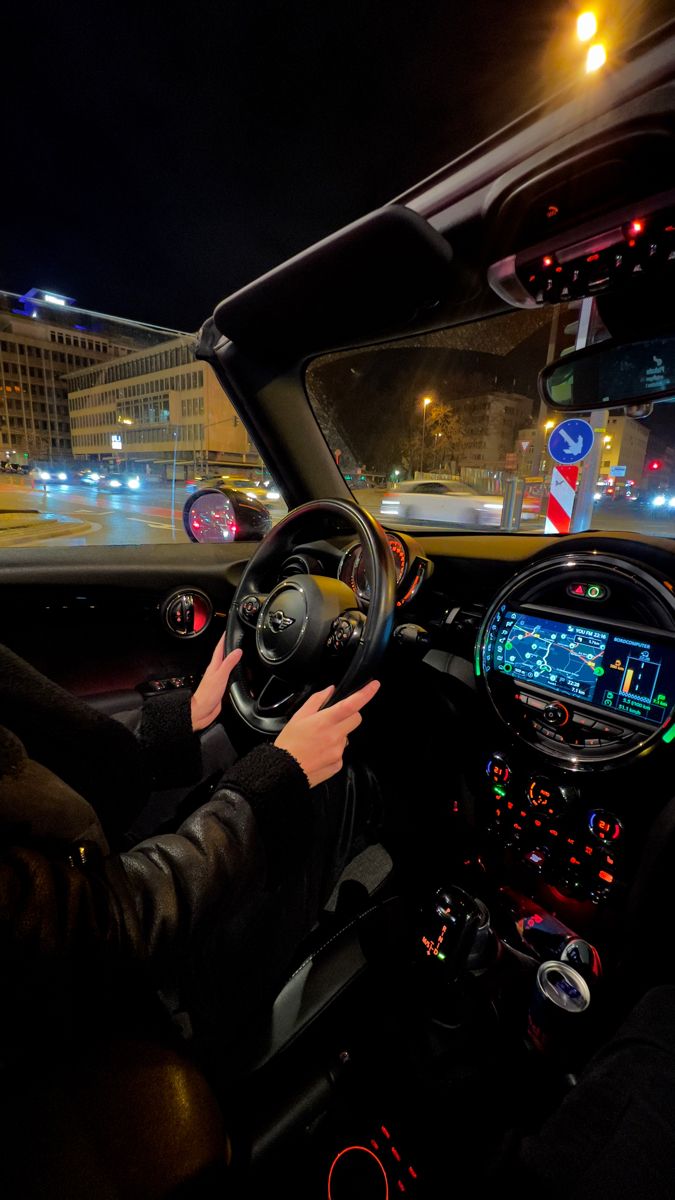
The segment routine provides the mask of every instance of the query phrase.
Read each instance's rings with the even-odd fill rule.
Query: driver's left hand
[[[206,728],[220,715],[222,700],[228,684],[231,673],[242,657],[242,649],[235,649],[227,657],[223,657],[225,638],[224,633],[216,646],[210,662],[191,700],[192,729],[196,732]]]

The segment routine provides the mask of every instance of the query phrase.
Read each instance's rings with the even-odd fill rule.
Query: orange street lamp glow
[[[590,41],[594,37],[597,32],[597,19],[594,12],[590,11],[584,11],[578,17],[576,26],[578,39],[582,42]]]
[[[605,65],[607,58],[606,49],[602,43],[595,43],[588,49],[586,60],[586,73],[592,73],[600,69]]]

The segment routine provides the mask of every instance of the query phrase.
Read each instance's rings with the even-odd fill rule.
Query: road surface
[[[54,544],[121,545],[154,544],[186,541],[182,520],[182,508],[187,496],[183,483],[177,483],[173,505],[169,483],[144,484],[140,492],[100,492],[86,484],[41,485],[34,489],[28,477],[16,479],[0,479],[0,510],[34,509],[40,512],[72,517],[90,524],[90,530],[83,536],[57,538]],[[592,527],[599,530],[619,529],[661,536],[675,536],[675,514],[662,517],[649,514],[617,513],[608,508],[595,510]],[[363,488],[355,493],[355,499],[377,517],[383,491]],[[541,532],[543,521],[526,521],[521,532]],[[274,522],[279,520],[286,510],[282,503],[269,505]]]

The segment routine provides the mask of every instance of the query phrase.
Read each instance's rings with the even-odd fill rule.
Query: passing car
[[[263,479],[251,479],[247,477],[223,473],[207,476],[195,476],[187,480],[185,486],[186,493],[190,494],[199,489],[209,487],[213,488],[223,486],[233,490],[239,491],[250,497],[262,501],[275,502],[280,500],[282,494],[271,478],[267,477]]]
[[[32,464],[32,469],[38,472],[36,479],[42,483],[63,484],[71,482],[73,478],[72,468],[64,464],[44,463],[37,462]]]
[[[188,498],[185,538],[166,515],[155,518],[147,544],[101,545],[99,528],[68,547],[16,545],[0,562],[5,643],[96,711],[124,716],[147,694],[192,686],[224,634],[226,650],[244,649],[220,719],[200,735],[206,773],[192,797],[155,792],[132,826],[135,839],[180,826],[181,814],[208,799],[224,765],[251,746],[274,740],[309,693],[335,684],[334,700],[375,676],[383,686],[344,750],[345,826],[361,801],[371,818],[367,839],[293,953],[277,964],[276,989],[263,1005],[254,981],[237,1023],[224,1021],[213,990],[240,982],[199,928],[190,929],[190,955],[165,955],[156,985],[186,1048],[217,1095],[232,1195],[250,1200],[282,1193],[297,1199],[485,1194],[482,1168],[526,1130],[531,1147],[565,1095],[578,1096],[597,1051],[649,986],[672,981],[671,937],[675,841],[670,782],[675,764],[675,523],[664,519],[661,539],[617,511],[609,533],[592,529],[592,488],[573,532],[499,531],[501,501],[449,480],[411,482],[386,492],[376,520],[352,495],[331,450],[336,442],[389,478],[402,461],[419,461],[425,404],[428,439],[450,437],[493,462],[533,427],[542,446],[549,420],[655,407],[623,430],[638,443],[651,428],[673,447],[675,232],[675,40],[673,35],[633,49],[609,81],[524,118],[419,185],[221,301],[201,326],[197,350],[270,460],[292,510],[258,541],[240,538],[235,504],[261,502],[223,481]],[[84,1061],[98,1102],[120,1093],[132,1114],[107,1161],[100,1151],[104,1120],[66,1120],[75,1105],[24,1122],[21,1171],[43,1170],[55,1196],[121,1195],[117,1169],[133,1180],[129,1195],[182,1195],[208,1178],[211,1162],[159,1160],[144,1186],[136,1154],[155,1148],[145,1109],[135,1114],[139,1080],[163,1096],[196,1155],[208,1124],[195,1118],[182,1087],[138,1054],[134,1073],[119,1071],[113,1054],[97,1082],[86,1043]],[[631,1101],[630,1080],[596,1091],[586,1126],[573,1125],[574,1151],[539,1144],[547,1174],[528,1194],[588,1195],[602,1187],[624,1149],[639,1177],[642,1136],[654,1131],[654,1115]],[[564,519],[584,495],[573,490],[578,471],[563,467],[548,503]],[[271,927],[259,920],[244,946],[254,967],[279,953]],[[672,1151],[659,1143],[648,1170],[671,1172],[651,1196],[672,1194]],[[610,1122],[615,1103],[633,1122],[624,1146]],[[49,1087],[70,1100],[55,1048]],[[593,437],[588,478],[597,481],[603,445]],[[650,1031],[648,1083],[658,1067],[658,1037]],[[284,838],[283,805],[267,817],[276,837]],[[52,1175],[33,1148],[38,1133],[53,1159]],[[570,429],[569,453],[579,455],[585,438]]]
[[[142,480],[140,475],[134,473],[110,472],[93,470],[87,472],[81,476],[81,482],[100,491],[121,492],[129,491],[138,492],[142,487]]]
[[[500,496],[480,494],[472,487],[461,481],[429,480],[414,480],[401,482],[395,490],[386,492],[382,497],[379,511],[382,520],[423,525],[437,524],[455,527],[500,526],[503,501]]]

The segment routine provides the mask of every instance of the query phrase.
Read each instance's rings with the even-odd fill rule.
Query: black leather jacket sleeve
[[[289,868],[289,848],[297,849],[311,820],[309,786],[304,773],[292,756],[272,746],[262,746],[254,750],[226,773],[213,797],[186,820],[177,832],[144,841],[127,852],[110,856],[95,856],[84,867],[68,865],[63,855],[32,847],[11,846],[0,853],[0,940],[13,957],[60,956],[105,951],[115,956],[158,962],[185,949],[200,924],[217,909],[220,918],[237,909],[238,900],[252,883],[264,887]]]
[[[286,752],[268,744],[254,749],[227,772],[213,797],[186,820],[176,833],[146,840],[111,863],[112,872],[121,867],[131,896],[141,946],[155,960],[183,950],[197,927],[216,907],[220,916],[236,908],[239,897],[253,883],[271,885],[290,868],[298,847],[304,843],[312,817],[307,778],[295,759]],[[129,927],[135,925],[130,914]]]

